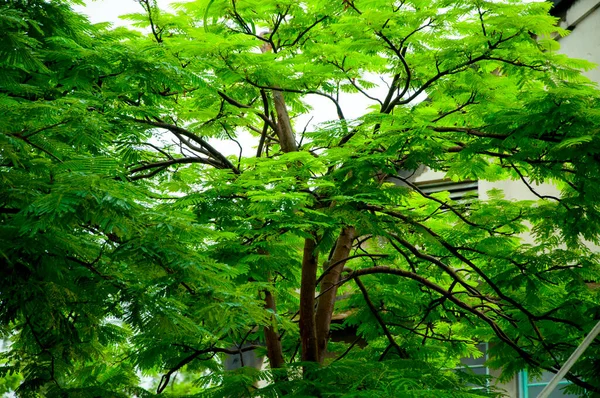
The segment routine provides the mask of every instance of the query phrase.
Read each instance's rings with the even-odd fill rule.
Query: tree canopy
[[[502,370],[505,380],[522,370],[556,372],[600,316],[600,260],[593,248],[600,241],[600,96],[595,86],[579,73],[592,65],[560,55],[553,34],[566,34],[548,14],[550,3],[512,1],[388,0],[200,0],[180,3],[171,14],[150,0],[140,0],[140,14],[126,16],[145,33],[90,22],[61,0],[9,0],[0,5],[0,334],[5,348],[0,357],[0,392],[14,390],[21,397],[243,396],[462,397],[495,395],[494,389],[472,389],[487,382],[467,372],[452,372],[461,357],[476,355],[476,343],[490,342],[488,365]],[[494,189],[485,200],[452,200],[447,192],[428,194],[414,182],[413,174],[426,167],[455,180],[521,180],[540,200],[515,202]],[[600,393],[600,345],[594,344],[567,375],[571,391],[588,397]],[[251,351],[268,358],[267,369],[223,370],[224,357]],[[554,196],[537,193],[537,184],[551,182],[561,191]],[[352,100],[363,95],[373,105],[358,115]],[[326,115],[323,123],[304,123],[315,114]],[[321,98],[328,104],[313,110],[314,98]],[[235,151],[219,152],[225,140]]]

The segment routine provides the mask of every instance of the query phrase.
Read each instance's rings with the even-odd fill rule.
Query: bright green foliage
[[[149,34],[91,24],[60,1],[24,0],[0,4],[0,315],[0,336],[9,346],[0,359],[0,392],[15,386],[18,396],[118,397],[164,395],[180,396],[467,397],[495,394],[469,386],[486,382],[466,372],[450,372],[460,358],[476,353],[477,342],[491,342],[489,366],[502,369],[506,380],[522,369],[556,371],[600,315],[598,255],[589,247],[600,242],[600,95],[579,72],[591,65],[561,56],[549,35],[566,33],[555,27],[547,4],[510,1],[456,1],[326,0],[296,1],[200,0],[179,4],[172,15],[149,1],[141,1],[141,13],[128,17]],[[306,362],[300,339],[307,331],[297,324],[301,290],[324,297],[327,292],[300,280],[310,254],[320,257],[316,278],[342,266],[331,338],[320,364]],[[512,180],[555,184],[562,192],[533,201],[510,201],[494,190],[486,200],[451,201],[447,193],[428,195],[402,176],[425,165],[453,179]],[[265,354],[263,329],[276,334],[285,366],[259,371],[246,367],[232,373],[222,370],[224,355],[240,353],[248,342]],[[575,393],[600,393],[600,351],[594,344],[568,375]],[[283,92],[299,151],[282,153],[279,143],[284,119],[276,105],[276,91]],[[329,263],[341,230],[356,230],[344,263]],[[328,121],[308,128],[296,120],[319,111]],[[374,105],[361,114],[348,104],[362,94]],[[225,156],[213,146],[218,139],[226,141],[239,155]],[[327,102],[326,109],[310,109],[315,96]],[[307,253],[302,249],[313,240],[317,248]],[[139,378],[153,376],[152,389]],[[270,294],[276,303],[264,307]]]

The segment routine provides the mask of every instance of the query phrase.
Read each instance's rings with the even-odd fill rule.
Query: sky
[[[120,26],[128,26],[129,22],[118,18],[121,15],[132,13],[141,12],[142,8],[137,0],[96,0],[92,1],[88,0],[85,6],[73,6],[74,9],[79,12],[87,15],[92,23],[111,22],[115,27]],[[172,1],[159,0],[159,4],[164,5],[168,5]]]

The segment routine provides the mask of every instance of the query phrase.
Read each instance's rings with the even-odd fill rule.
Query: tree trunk
[[[294,133],[292,128],[282,91],[273,90],[273,98],[277,116],[277,132],[280,143],[281,150],[286,153],[290,152],[297,151]],[[265,327],[264,332],[267,349],[267,355],[272,369],[283,367],[285,364],[279,335],[273,327]],[[265,296],[266,308],[271,309],[276,313],[276,307],[274,297],[270,291],[265,290]]]
[[[335,247],[334,252],[330,260],[329,264],[334,265],[323,278],[320,289],[321,295],[318,301],[317,310],[315,317],[318,349],[317,356],[321,363],[324,359],[329,338],[330,326],[336,298],[337,294],[337,286],[340,276],[350,252],[355,234],[355,229],[351,226],[347,226],[342,228]]]
[[[281,150],[286,153],[293,152],[298,150],[295,140],[294,133],[292,129],[291,123],[283,95],[283,92],[277,90],[273,90],[273,100],[277,115],[277,123],[278,129],[277,133],[280,143]]]
[[[268,356],[271,368],[282,368],[285,364],[282,352],[281,344],[277,330],[272,326],[264,326],[264,333],[267,350],[267,356]],[[275,300],[271,292],[265,289],[265,308],[270,309],[274,312],[276,312]],[[274,315],[272,315],[272,320],[274,321]]]
[[[315,252],[316,246],[315,240],[306,238],[305,242],[302,265],[301,285],[300,296],[300,308],[299,313],[300,317],[299,326],[302,350],[302,361],[306,361],[319,362],[318,351],[316,336],[315,309],[316,276],[318,267],[318,258]]]

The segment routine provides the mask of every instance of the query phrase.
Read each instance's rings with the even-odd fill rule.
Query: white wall
[[[584,59],[600,65],[600,0],[578,0],[567,11],[561,26],[572,30],[571,34],[559,40],[561,47],[560,52],[574,58]],[[584,74],[592,80],[600,84],[600,67],[596,68]]]
[[[559,52],[573,58],[584,59],[600,65],[600,0],[578,0],[567,10],[561,22],[561,27],[571,29],[571,34],[558,40],[561,46]],[[538,199],[521,180],[507,180],[494,182],[484,181],[479,181],[479,197],[484,200],[488,198],[487,191],[494,188],[503,190],[506,198],[510,200],[533,200]],[[541,195],[559,196],[558,190],[550,184],[543,184],[538,186],[533,186],[535,191]],[[600,66],[584,73],[587,77],[600,84]]]

